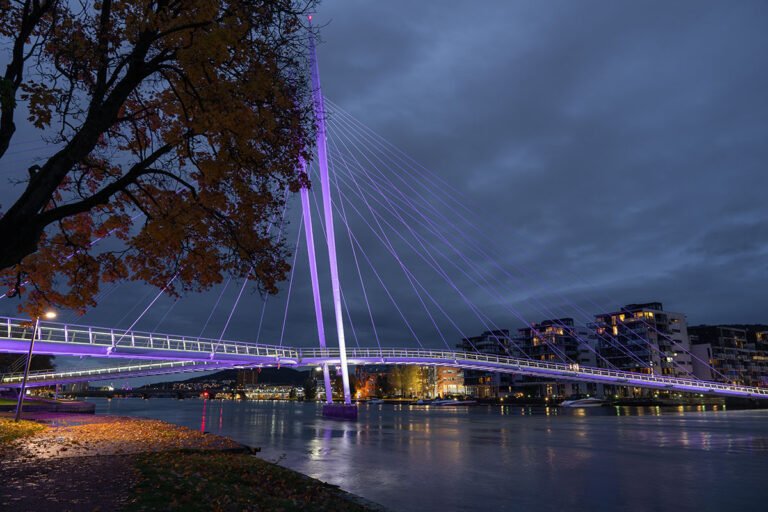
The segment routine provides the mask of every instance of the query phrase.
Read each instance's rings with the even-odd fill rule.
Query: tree
[[[375,387],[377,396],[384,397],[391,395],[393,391],[393,387],[388,376],[385,374],[378,374],[376,377]]]
[[[343,379],[340,373],[337,373],[332,381],[332,390],[334,395],[341,397],[343,397]],[[350,396],[353,398],[355,397],[358,386],[358,381],[356,376],[352,374],[349,375]]]
[[[318,388],[317,381],[313,376],[311,371],[309,375],[305,381],[303,385],[304,393],[304,401],[316,401]]]
[[[417,366],[403,365],[397,365],[391,369],[388,383],[395,394],[402,397],[409,397],[422,396],[426,394],[427,388],[426,384],[427,380],[428,371]]]
[[[200,291],[222,281],[224,275],[251,279],[264,292],[275,293],[289,269],[284,241],[266,226],[281,213],[285,194],[308,184],[306,175],[297,172],[297,162],[308,151],[312,125],[303,63],[305,31],[302,20],[314,1],[272,0],[152,0],[77,2],[58,0],[0,0],[0,42],[11,51],[0,85],[0,159],[12,148],[21,99],[27,106],[29,121],[43,132],[51,154],[26,169],[9,169],[22,189],[14,203],[0,213],[0,283],[24,300],[19,305],[35,317],[47,304],[83,311],[92,305],[101,284],[124,279],[144,281],[176,295],[181,291]],[[93,245],[95,240],[109,235],[118,243]]]

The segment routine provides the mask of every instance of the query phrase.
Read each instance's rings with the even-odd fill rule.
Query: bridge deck
[[[298,350],[272,345],[144,332],[41,321],[35,345],[35,352],[53,355],[87,356],[138,359],[185,360],[202,360],[228,362],[268,363],[284,360],[288,363],[294,362],[298,356]],[[0,317],[0,352],[27,353],[35,324],[28,320]]]
[[[227,365],[262,366],[279,364],[293,367],[341,364],[339,349],[298,349],[259,344],[147,333],[45,322],[41,322],[39,339],[35,344],[35,352],[57,355],[82,355],[113,358],[144,358],[178,362],[176,369],[171,364],[155,363],[133,366],[133,370],[105,369],[102,373],[74,372],[48,372],[33,374],[31,382],[54,382],[58,378],[69,381],[106,379],[114,375],[129,376],[129,372],[146,375],[152,372],[189,371],[205,362]],[[347,359],[352,365],[394,364],[443,365],[470,369],[537,376],[552,379],[593,382],[687,392],[768,399],[768,389],[692,379],[654,375],[569,364],[465,352],[418,349],[368,349],[355,348],[347,350]],[[22,320],[0,317],[0,351],[22,353],[27,352],[33,326]],[[3,377],[2,384],[16,385],[19,375]]]

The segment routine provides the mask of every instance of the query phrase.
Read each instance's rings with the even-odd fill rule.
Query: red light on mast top
[[[312,19],[312,15],[308,15],[308,19],[311,23]]]

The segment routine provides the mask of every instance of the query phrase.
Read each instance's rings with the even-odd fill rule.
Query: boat
[[[372,398],[368,400],[369,405],[370,404],[380,404],[384,403],[384,400],[380,398]]]
[[[563,401],[560,405],[561,407],[574,408],[599,407],[606,405],[608,405],[606,401],[602,399],[595,397],[588,397],[584,398],[576,398]]]
[[[455,406],[468,405],[472,405],[478,403],[474,400],[470,400],[448,399],[441,399],[432,401],[431,405],[438,406]]]

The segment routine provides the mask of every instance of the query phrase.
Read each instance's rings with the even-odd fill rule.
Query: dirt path
[[[183,449],[226,451],[248,449],[227,438],[207,434],[155,420],[87,415],[43,414],[31,418],[51,425],[46,430],[0,447],[0,510],[37,512],[72,511],[111,511],[119,509],[129,502],[138,477],[134,467],[134,455],[140,453],[173,451]]]
[[[232,512],[278,510],[286,512],[370,512],[382,509],[330,485],[253,456],[250,449],[230,439],[150,419],[52,413],[37,413],[35,418],[25,414],[25,418],[43,422],[47,427],[28,422],[18,423],[0,421],[0,470],[0,512],[77,512],[129,510],[135,512],[209,512],[213,510]]]
[[[133,468],[132,455],[114,455],[99,457],[68,457],[51,460],[36,459],[21,463],[8,464],[6,460],[0,461],[0,479],[3,483],[0,489],[0,508],[5,511],[45,512],[66,511],[78,512],[87,511],[112,511],[122,509],[131,499],[131,490],[135,485],[138,478]]]
[[[42,432],[14,443],[15,450],[6,450],[6,456],[12,459],[31,460],[87,456],[114,455],[160,451],[170,451],[182,449],[215,450],[245,450],[244,446],[224,437],[208,434],[156,420],[109,416],[72,415],[54,420],[54,426]]]

